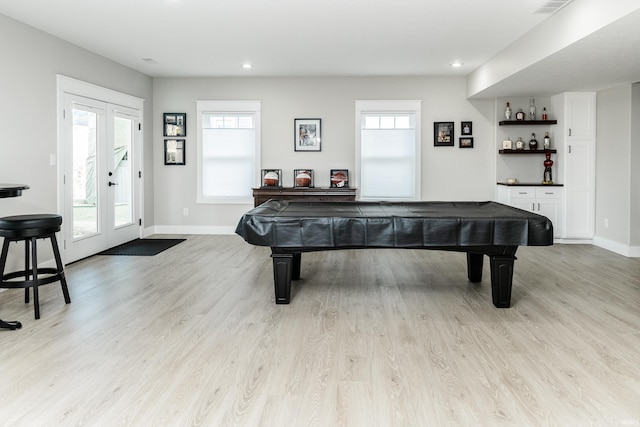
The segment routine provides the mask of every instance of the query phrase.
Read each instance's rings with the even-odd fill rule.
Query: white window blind
[[[198,182],[199,186],[198,197],[199,203],[252,203],[251,189],[256,186],[258,179],[259,139],[260,105],[258,101],[246,102],[224,101],[198,101]]]
[[[420,101],[356,101],[357,135],[356,152],[359,195],[361,200],[417,200],[420,196],[420,125]]]

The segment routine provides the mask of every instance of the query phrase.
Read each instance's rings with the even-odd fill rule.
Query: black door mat
[[[131,241],[98,253],[98,255],[114,255],[137,256],[153,256],[186,240],[187,239],[137,239],[132,241]]]

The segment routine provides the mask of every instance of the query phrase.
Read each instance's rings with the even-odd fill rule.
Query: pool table
[[[481,282],[484,254],[490,259],[491,283],[493,304],[499,308],[510,308],[514,262],[518,246],[547,246],[553,244],[553,225],[546,217],[495,202],[361,202],[314,202],[279,200],[272,199],[245,213],[237,224],[236,233],[250,244],[271,247],[275,286],[275,303],[287,305],[290,301],[291,281],[300,279],[301,253],[314,251],[377,248],[446,250],[467,253],[467,277],[472,282]]]

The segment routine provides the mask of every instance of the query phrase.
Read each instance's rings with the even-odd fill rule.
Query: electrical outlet
[[[188,208],[183,208],[183,214],[184,216],[188,216],[189,212],[188,213]]]

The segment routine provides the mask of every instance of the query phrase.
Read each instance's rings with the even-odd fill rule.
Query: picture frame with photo
[[[164,165],[186,165],[186,157],[185,153],[186,143],[185,139],[164,139]]]
[[[474,138],[472,137],[460,137],[459,140],[459,148],[473,148],[474,144]]]
[[[349,171],[346,169],[330,169],[330,188],[349,188]]]
[[[454,122],[434,122],[434,146],[454,146]]]
[[[186,136],[186,113],[163,113],[163,136],[176,137],[182,137]]]
[[[269,187],[282,187],[282,169],[261,169],[261,178],[262,176],[261,184],[262,188]]]
[[[294,151],[314,151],[318,152],[321,151],[321,119],[297,118],[294,121]]]
[[[469,136],[473,134],[473,123],[470,121],[462,121],[461,124],[461,135],[464,135]]]
[[[294,179],[294,187],[299,188],[314,188],[314,173],[313,169],[294,169],[293,175]]]

